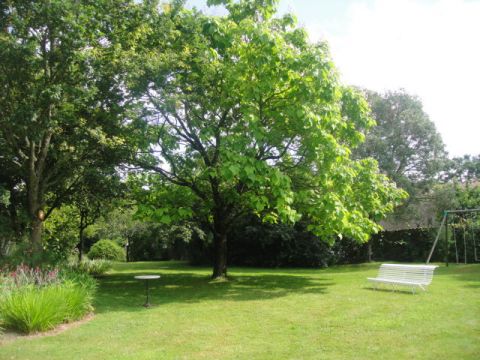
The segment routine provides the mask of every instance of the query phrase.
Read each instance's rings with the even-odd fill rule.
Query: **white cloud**
[[[379,0],[368,3],[357,3],[350,6],[348,16],[347,26],[341,34],[326,34],[321,32],[316,24],[306,24],[312,38],[325,36],[330,44],[333,57],[342,75],[344,82],[380,91],[403,87],[410,93],[418,95],[423,101],[425,110],[436,125],[444,140],[451,155],[480,154],[480,1],[445,0],[440,1]]]

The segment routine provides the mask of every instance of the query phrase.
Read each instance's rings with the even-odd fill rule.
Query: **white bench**
[[[382,283],[392,285],[394,291],[396,285],[408,286],[412,287],[412,293],[416,287],[418,287],[425,291],[427,286],[432,282],[433,274],[434,271],[437,266],[433,265],[415,265],[393,264],[381,264],[378,274],[376,278],[366,278],[370,281],[374,283],[374,288],[376,289],[377,284]]]

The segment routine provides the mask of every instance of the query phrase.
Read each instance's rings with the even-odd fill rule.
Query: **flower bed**
[[[56,268],[43,270],[39,268],[32,268],[26,265],[20,265],[13,271],[8,272],[4,271],[0,274],[0,319],[1,326],[27,333],[50,330],[60,323],[78,320],[93,310],[92,305],[92,298],[96,285],[95,280],[85,274],[62,270]]]

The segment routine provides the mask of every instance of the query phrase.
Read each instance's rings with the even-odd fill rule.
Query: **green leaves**
[[[159,128],[159,141],[153,146],[161,149],[158,160],[162,162],[155,170],[165,180],[154,185],[149,192],[157,200],[148,202],[155,208],[150,215],[160,221],[176,218],[172,194],[179,196],[184,207],[222,231],[238,216],[247,212],[253,213],[269,222],[296,222],[302,217],[310,222],[310,230],[319,235],[345,234],[364,242],[378,227],[373,221],[392,209],[400,193],[381,176],[373,163],[352,161],[350,149],[363,141],[365,131],[373,125],[366,102],[359,92],[340,84],[326,44],[309,44],[305,30],[295,28],[294,17],[273,18],[276,1],[266,0],[250,1],[211,1],[209,5],[224,5],[228,12],[226,16],[212,17],[193,11],[184,10],[172,19],[174,37],[151,58],[163,58],[165,63],[149,63],[149,72],[137,83],[146,84],[141,91],[148,98],[143,107],[152,109],[145,122]],[[183,191],[188,192],[188,201],[179,194]]]
[[[116,172],[116,166],[131,159],[139,147],[146,143],[137,137],[143,133],[141,128],[131,131],[140,123],[130,120],[136,109],[126,91],[126,84],[131,73],[137,73],[138,67],[133,66],[136,53],[149,35],[151,22],[149,13],[155,2],[137,3],[133,1],[110,1],[80,2],[72,0],[8,1],[8,6],[0,6],[0,27],[5,30],[0,33],[0,82],[4,91],[0,91],[0,106],[2,113],[0,120],[0,143],[2,154],[7,154],[0,167],[7,169],[9,176],[5,181],[26,192],[25,196],[29,217],[35,221],[38,209],[48,208],[49,212],[69,200],[70,196],[84,184],[89,173],[96,172],[111,175]]]
[[[419,99],[402,91],[381,94],[365,91],[372,108],[372,113],[378,125],[367,135],[366,142],[357,151],[357,157],[372,156],[379,162],[380,169],[399,185],[414,195],[416,186],[421,187],[431,182],[438,173],[445,159],[444,144],[433,123],[422,109],[422,105]]]
[[[162,223],[167,225],[180,222],[191,219],[193,215],[192,207],[194,206],[194,196],[189,189],[176,186],[166,183],[157,176],[150,176],[145,178],[137,178],[131,177],[129,182],[134,193],[134,199],[139,203],[135,217],[138,219]]]

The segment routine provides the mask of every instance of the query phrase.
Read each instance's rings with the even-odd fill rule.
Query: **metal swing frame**
[[[441,233],[444,227],[445,233],[445,237],[444,235],[445,243],[445,263],[447,267],[449,264],[449,257],[448,234],[449,214],[474,213],[480,213],[480,207],[475,209],[465,209],[445,210],[443,214],[442,220],[435,239],[425,264],[429,264],[434,251],[440,238]],[[476,247],[475,235],[472,230],[472,235],[474,246],[474,260],[478,262]],[[464,259],[466,263],[466,244],[465,231],[464,233],[464,253],[465,251]],[[458,250],[457,252],[457,264],[458,262]],[[456,238],[455,240],[455,246],[456,244]]]

